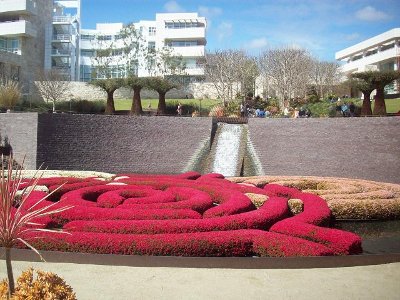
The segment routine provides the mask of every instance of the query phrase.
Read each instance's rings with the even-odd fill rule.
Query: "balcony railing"
[[[16,21],[4,22],[0,23],[0,36],[20,36],[35,37],[37,36],[37,32],[34,25],[28,21],[24,20],[18,20]]]
[[[56,34],[55,36],[54,34],[52,39],[56,41],[71,41],[71,35],[67,34]]]
[[[3,51],[16,54],[21,55],[21,49],[17,48],[12,48],[0,47],[0,51]]]
[[[54,16],[53,19],[53,23],[72,23],[76,18],[77,17],[71,16]]]
[[[69,49],[52,49],[52,50],[51,54],[54,55],[69,55],[71,54],[71,50]]]

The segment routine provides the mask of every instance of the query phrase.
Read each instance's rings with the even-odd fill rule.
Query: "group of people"
[[[353,102],[348,103],[348,104],[341,101],[340,98],[339,98],[336,104],[336,117],[354,117],[355,115],[355,111],[356,107]]]

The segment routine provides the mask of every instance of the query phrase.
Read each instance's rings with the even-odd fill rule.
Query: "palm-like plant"
[[[1,200],[0,207],[0,246],[5,247],[5,254],[8,280],[9,284],[9,295],[13,294],[15,290],[14,280],[11,262],[11,249],[16,243],[21,242],[33,250],[43,259],[40,255],[38,251],[25,240],[24,236],[29,233],[42,231],[61,232],[48,229],[39,228],[41,218],[69,209],[71,206],[59,207],[52,207],[58,203],[53,203],[49,205],[44,205],[41,203],[53,193],[50,193],[31,206],[26,204],[26,201],[38,184],[39,179],[42,177],[43,173],[36,172],[32,179],[31,178],[28,186],[22,189],[23,175],[22,177],[23,163],[19,166],[15,168],[14,160],[11,155],[6,163],[2,156],[0,176],[0,196]],[[19,196],[18,195],[18,190],[22,190]]]

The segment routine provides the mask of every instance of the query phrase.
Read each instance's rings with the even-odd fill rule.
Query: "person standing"
[[[178,103],[177,111],[178,115],[178,116],[182,116],[182,109],[183,111],[181,103]]]

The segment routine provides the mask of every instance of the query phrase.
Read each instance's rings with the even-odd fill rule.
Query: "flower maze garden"
[[[55,176],[39,179],[35,188],[21,205],[20,210],[28,212],[41,207],[45,208],[52,204],[52,209],[70,206],[71,208],[42,218],[30,226],[53,231],[28,232],[23,237],[38,250],[46,250],[106,254],[210,257],[214,256],[263,257],[324,256],[362,254],[362,239],[356,234],[330,227],[334,219],[340,217],[337,211],[330,208],[329,203],[308,186],[288,186],[287,182],[276,183],[270,178],[228,180],[219,174],[208,174],[202,175],[196,172],[189,172],[177,175],[155,175],[119,174],[107,179],[94,176],[85,178]],[[33,182],[27,178],[19,187],[27,190]],[[17,247],[26,248],[21,242]]]

